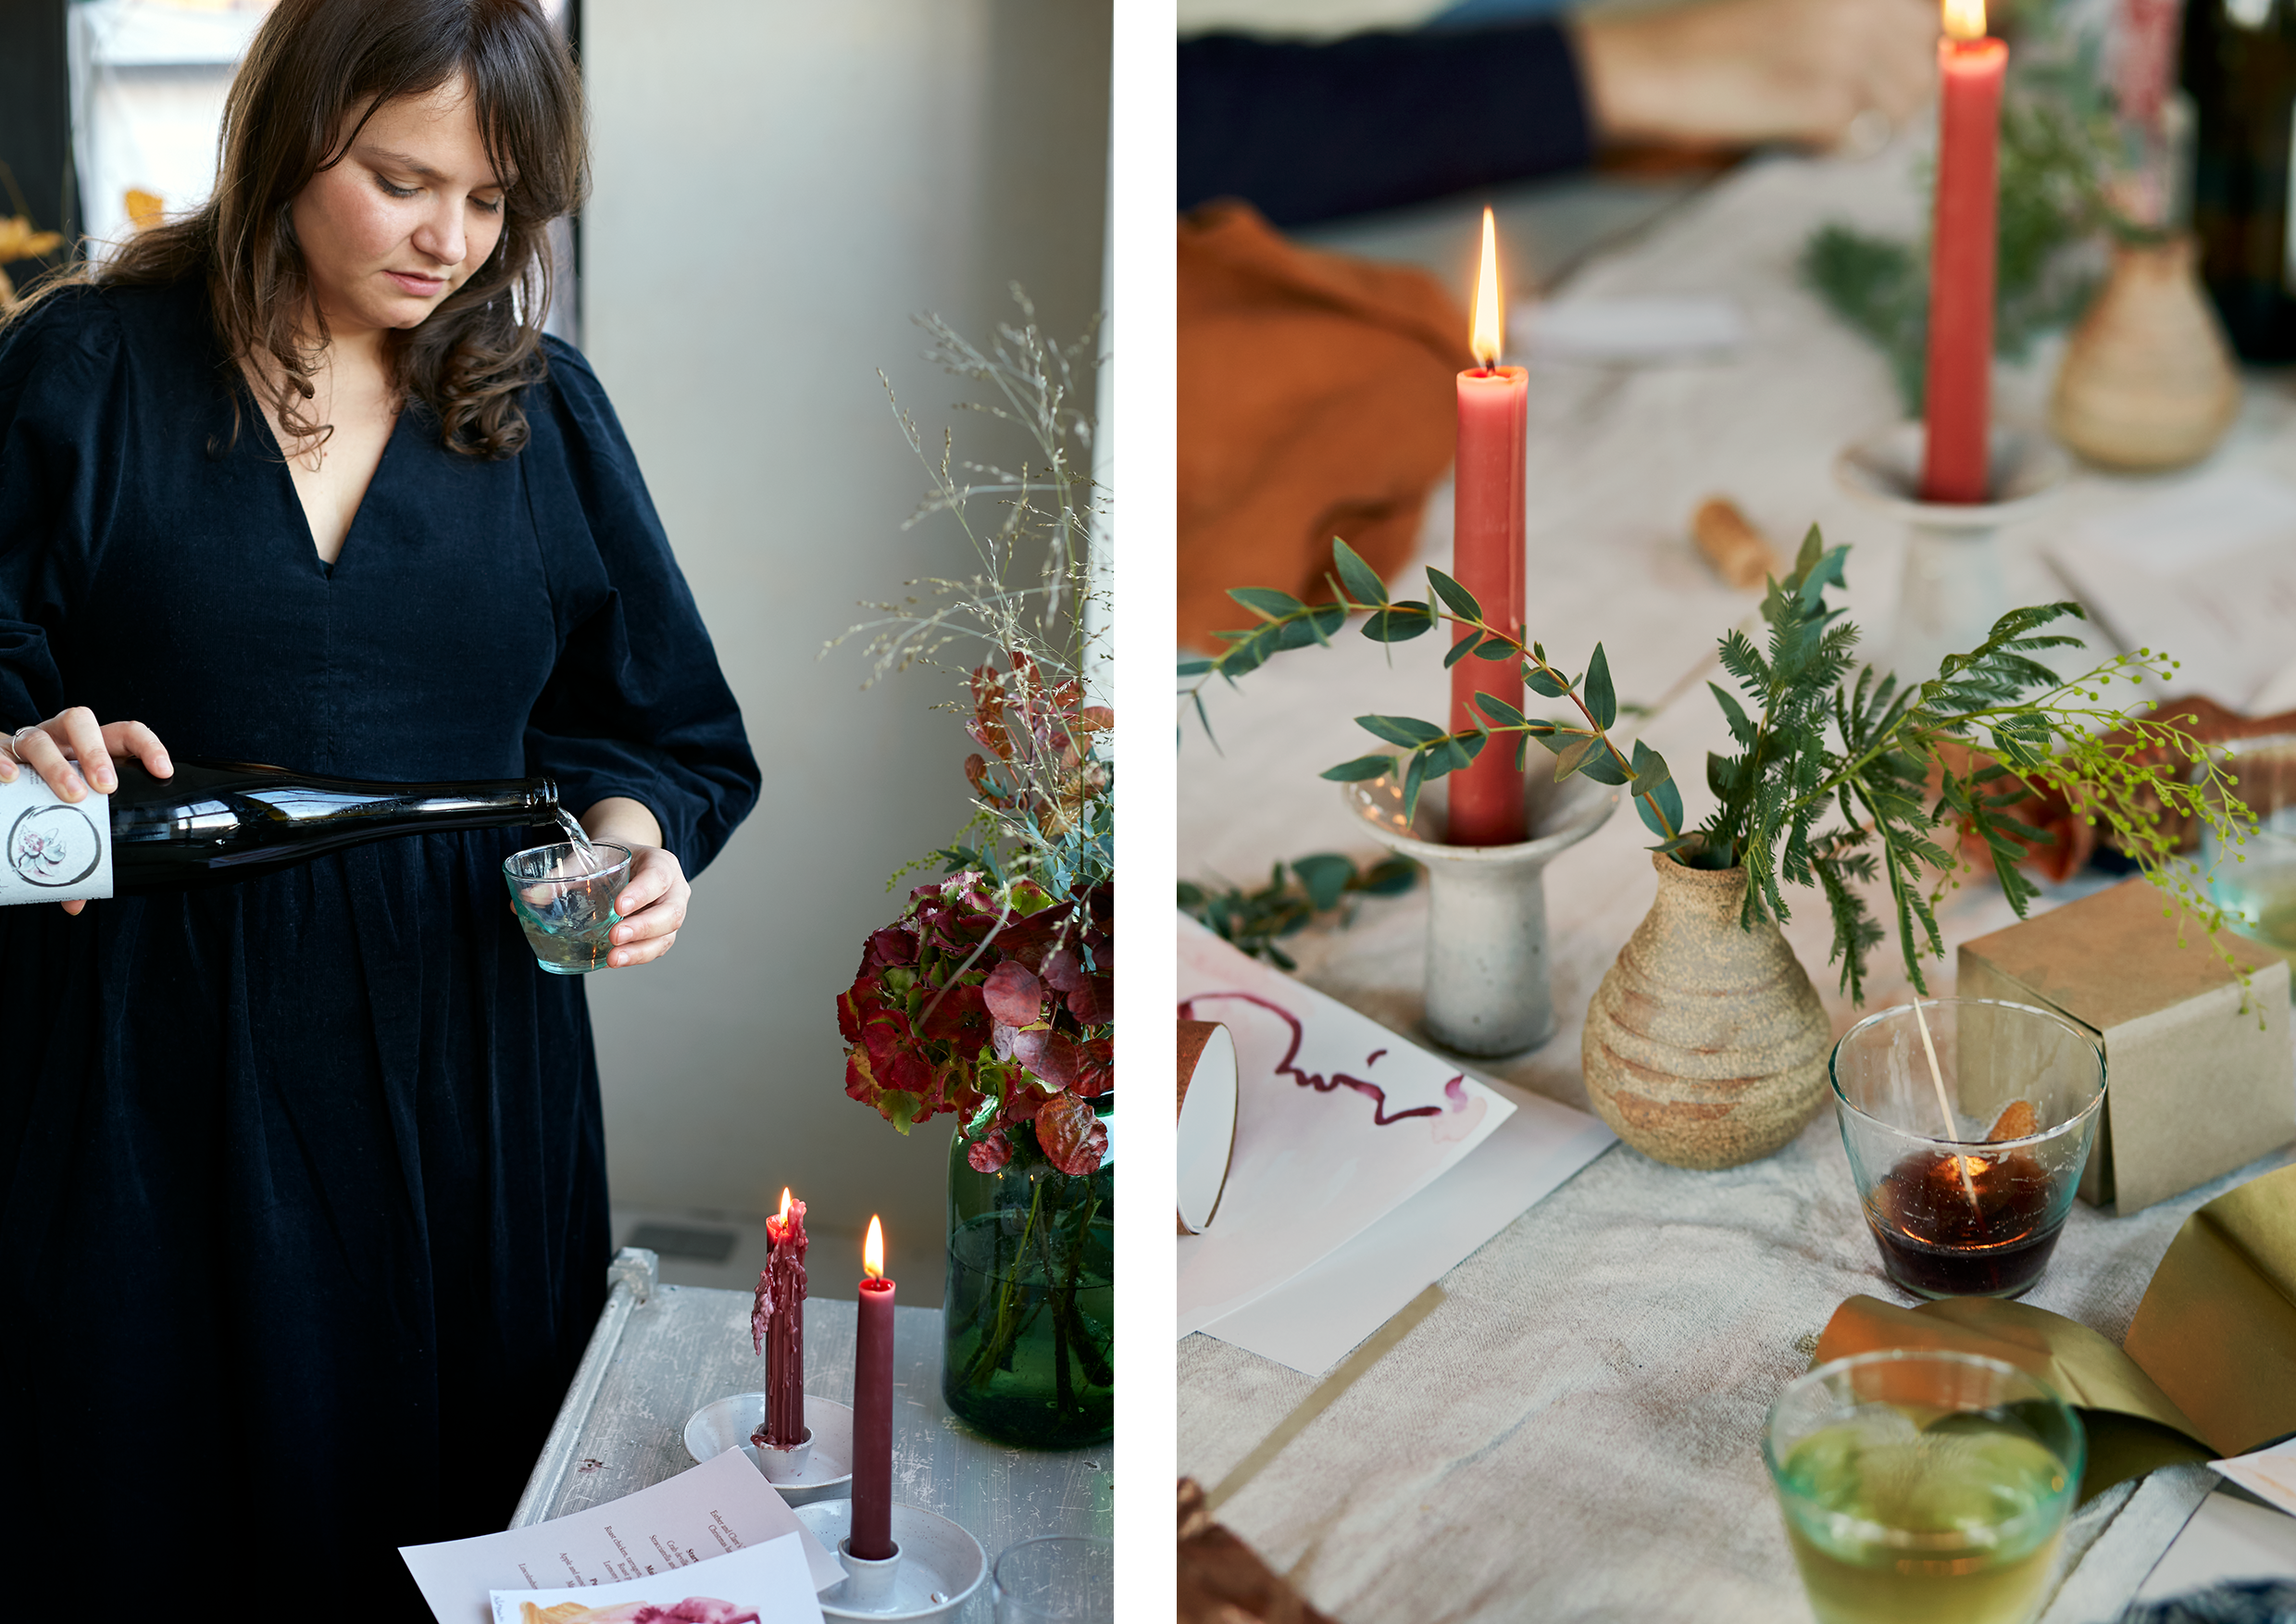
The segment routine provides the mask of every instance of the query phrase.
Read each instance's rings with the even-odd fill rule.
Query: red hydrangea
[[[1015,1154],[1008,1128],[1025,1120],[1052,1165],[1071,1175],[1094,1171],[1105,1152],[1107,1132],[1089,1104],[1113,1086],[1113,888],[1103,884],[1080,901],[1057,901],[1026,881],[1013,888],[1010,910],[1000,906],[975,871],[915,890],[901,918],[869,936],[852,986],[838,998],[839,1029],[847,1045],[845,1089],[850,1096],[871,1106],[903,1131],[944,1111],[958,1114],[969,1130],[968,1162],[981,1171],[996,1171]]]

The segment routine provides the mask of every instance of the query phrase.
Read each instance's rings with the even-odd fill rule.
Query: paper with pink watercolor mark
[[[1179,1017],[1226,1024],[1235,1040],[1240,1086],[1238,1125],[1228,1184],[1206,1232],[1179,1238],[1179,1335],[1185,1336],[1273,1291],[1365,1232],[1466,1156],[1516,1109],[1514,1104],[1448,1062],[1407,1042],[1355,1011],[1239,952],[1193,920],[1179,918]]]

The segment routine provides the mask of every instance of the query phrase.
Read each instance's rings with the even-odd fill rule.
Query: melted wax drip
[[[1275,1069],[1278,1075],[1290,1075],[1297,1084],[1325,1093],[1343,1086],[1368,1096],[1375,1103],[1374,1126],[1385,1127],[1415,1118],[1441,1116],[1445,1110],[1464,1110],[1468,1104],[1462,1073],[1450,1080],[1443,1090],[1451,1106],[1423,1106],[1387,1114],[1385,1092],[1376,1084],[1336,1072],[1328,1078],[1303,1070],[1294,1064],[1303,1043],[1304,1030],[1301,1021],[1278,1004],[1244,992],[1202,993],[1179,1005],[1179,1018],[1195,1020],[1194,1005],[1209,1000],[1236,998],[1275,1014],[1290,1030],[1290,1044]],[[1388,1051],[1384,1048],[1374,1051],[1366,1061],[1367,1068]]]

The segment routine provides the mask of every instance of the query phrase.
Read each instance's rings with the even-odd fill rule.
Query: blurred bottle
[[[2296,134],[2296,0],[2187,0],[2182,40],[2182,81],[2195,109],[2191,222],[2200,245],[2202,275],[2238,355],[2250,361],[2296,360],[2296,166],[2291,166],[2291,136]]]

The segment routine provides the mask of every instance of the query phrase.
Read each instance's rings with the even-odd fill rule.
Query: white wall
[[[1109,10],[1093,0],[583,0],[582,49],[592,106],[595,190],[582,226],[582,338],[621,415],[743,712],[767,781],[763,804],[697,886],[692,921],[663,965],[587,979],[605,1080],[611,1176],[618,1204],[764,1213],[786,1182],[811,1202],[820,1279],[844,1279],[844,1236],[882,1212],[905,1301],[938,1299],[946,1118],[904,1138],[843,1093],[833,997],[851,981],[866,934],[898,910],[883,883],[893,868],[952,837],[964,817],[964,738],[937,678],[914,672],[863,693],[864,660],[850,648],[816,660],[823,642],[856,619],[855,600],[896,595],[905,579],[964,568],[963,541],[944,526],[900,531],[925,485],[873,372],[882,367],[932,442],[953,422],[959,449],[992,450],[984,419],[950,411],[960,387],[921,361],[911,313],[934,309],[977,338],[1011,313],[1004,284],[1027,284],[1051,333],[1074,337],[1097,306],[1102,271]]]

